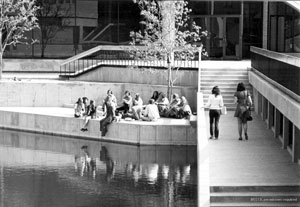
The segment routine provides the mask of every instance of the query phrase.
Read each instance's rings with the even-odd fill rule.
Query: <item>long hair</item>
[[[219,94],[220,96],[220,90],[218,86],[214,86],[216,87],[213,87],[212,92],[212,94],[216,95],[215,96],[216,98]]]
[[[239,82],[241,83],[238,83],[237,87],[237,91],[242,91],[246,90],[246,88],[243,82]]]

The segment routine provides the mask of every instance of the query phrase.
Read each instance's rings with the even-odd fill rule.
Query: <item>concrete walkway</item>
[[[252,185],[300,185],[300,165],[296,163],[292,163],[291,158],[287,150],[281,149],[281,142],[273,136],[273,132],[271,130],[267,130],[266,125],[254,112],[253,115],[253,121],[248,123],[248,129],[249,141],[238,141],[237,120],[233,116],[233,112],[231,111],[226,115],[221,116],[220,123],[220,135],[219,140],[209,140],[210,162],[210,186],[229,186]],[[209,136],[209,131],[208,112],[206,112],[207,126],[208,134]]]

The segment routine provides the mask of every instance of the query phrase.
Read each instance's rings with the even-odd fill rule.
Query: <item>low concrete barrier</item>
[[[84,120],[82,119],[77,119],[71,116],[63,116],[25,112],[19,111],[13,111],[12,107],[10,108],[0,108],[0,127],[10,129],[54,135],[56,135],[83,138],[88,139],[96,139],[105,141],[116,142],[140,145],[197,145],[197,137],[196,124],[191,124],[189,120],[161,119],[157,122],[127,121],[114,122],[108,126],[108,132],[105,137],[101,137],[99,120],[90,120],[88,127],[88,131],[82,133],[79,129],[83,126]]]
[[[121,102],[123,96],[125,91],[129,90],[134,97],[134,93],[139,93],[146,104],[152,95],[153,91],[161,91],[166,93],[168,87],[160,85],[133,84],[125,83],[108,83],[86,82],[79,82],[57,81],[55,80],[51,81],[37,80],[25,81],[27,80],[19,81],[10,81],[2,80],[0,83],[0,96],[2,97],[0,100],[0,107],[51,107],[62,106],[69,103],[75,103],[79,97],[83,97],[85,96],[96,101],[97,105],[101,104],[106,96],[106,93],[108,89],[112,90],[117,98],[118,102]],[[173,87],[173,92],[186,97],[191,107],[192,111],[196,111],[197,100],[196,97],[196,88],[192,87]]]

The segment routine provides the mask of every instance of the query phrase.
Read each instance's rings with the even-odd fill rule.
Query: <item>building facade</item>
[[[39,19],[40,29],[29,32],[27,35],[30,39],[37,39],[39,42],[33,45],[18,45],[8,47],[4,55],[7,58],[67,58],[98,45],[125,45],[130,43],[130,31],[138,31],[141,27],[140,23],[141,19],[139,7],[135,4],[133,0],[37,0],[42,9],[39,11]],[[191,16],[191,20],[196,22],[204,30],[208,30],[208,36],[203,40],[204,47],[208,53],[209,59],[246,59],[250,58],[250,46],[260,47],[274,51],[289,53],[300,52],[300,12],[287,2],[275,1],[216,1],[188,0],[189,6],[192,10]]]

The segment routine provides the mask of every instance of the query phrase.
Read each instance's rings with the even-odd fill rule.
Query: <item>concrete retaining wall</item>
[[[112,82],[133,83],[141,84],[162,85],[167,85],[167,69],[153,69],[137,68],[119,67],[103,66],[96,69],[90,71],[77,77],[70,79],[73,80],[87,81],[108,82]],[[179,86],[186,86],[197,87],[198,75],[197,70],[186,70],[182,69],[178,71],[176,77],[174,71],[173,76],[177,78],[177,79],[174,85]]]
[[[85,96],[96,101],[96,104],[101,104],[106,95],[107,90],[111,89],[114,93],[120,102],[125,90],[131,90],[133,97],[135,93],[140,93],[144,103],[147,103],[154,90],[166,92],[167,90],[166,86],[156,86],[141,84],[115,83],[104,83],[82,82],[49,81],[48,82],[42,81],[25,81],[0,81],[0,107],[11,107],[15,106],[30,107],[41,107],[62,106],[65,104],[75,103],[79,97],[83,97]],[[196,97],[196,88],[190,87],[174,87],[172,92],[175,92],[186,97],[190,104],[193,111],[196,111],[196,106],[197,102]]]
[[[4,72],[59,72],[60,70],[60,62],[63,60],[55,59],[4,59]]]
[[[105,137],[101,137],[99,120],[90,120],[87,132],[81,132],[80,129],[84,123],[84,119],[78,119],[71,117],[64,117],[36,114],[0,110],[0,127],[4,128],[48,134],[53,135],[59,135],[95,139],[106,141],[145,145],[197,145],[197,139],[196,124],[191,125],[189,124],[177,125],[179,124],[173,125],[169,123],[167,125],[163,124],[158,125],[154,122],[150,122],[134,121],[130,122],[126,121],[118,122],[113,122],[108,128],[108,132]]]

